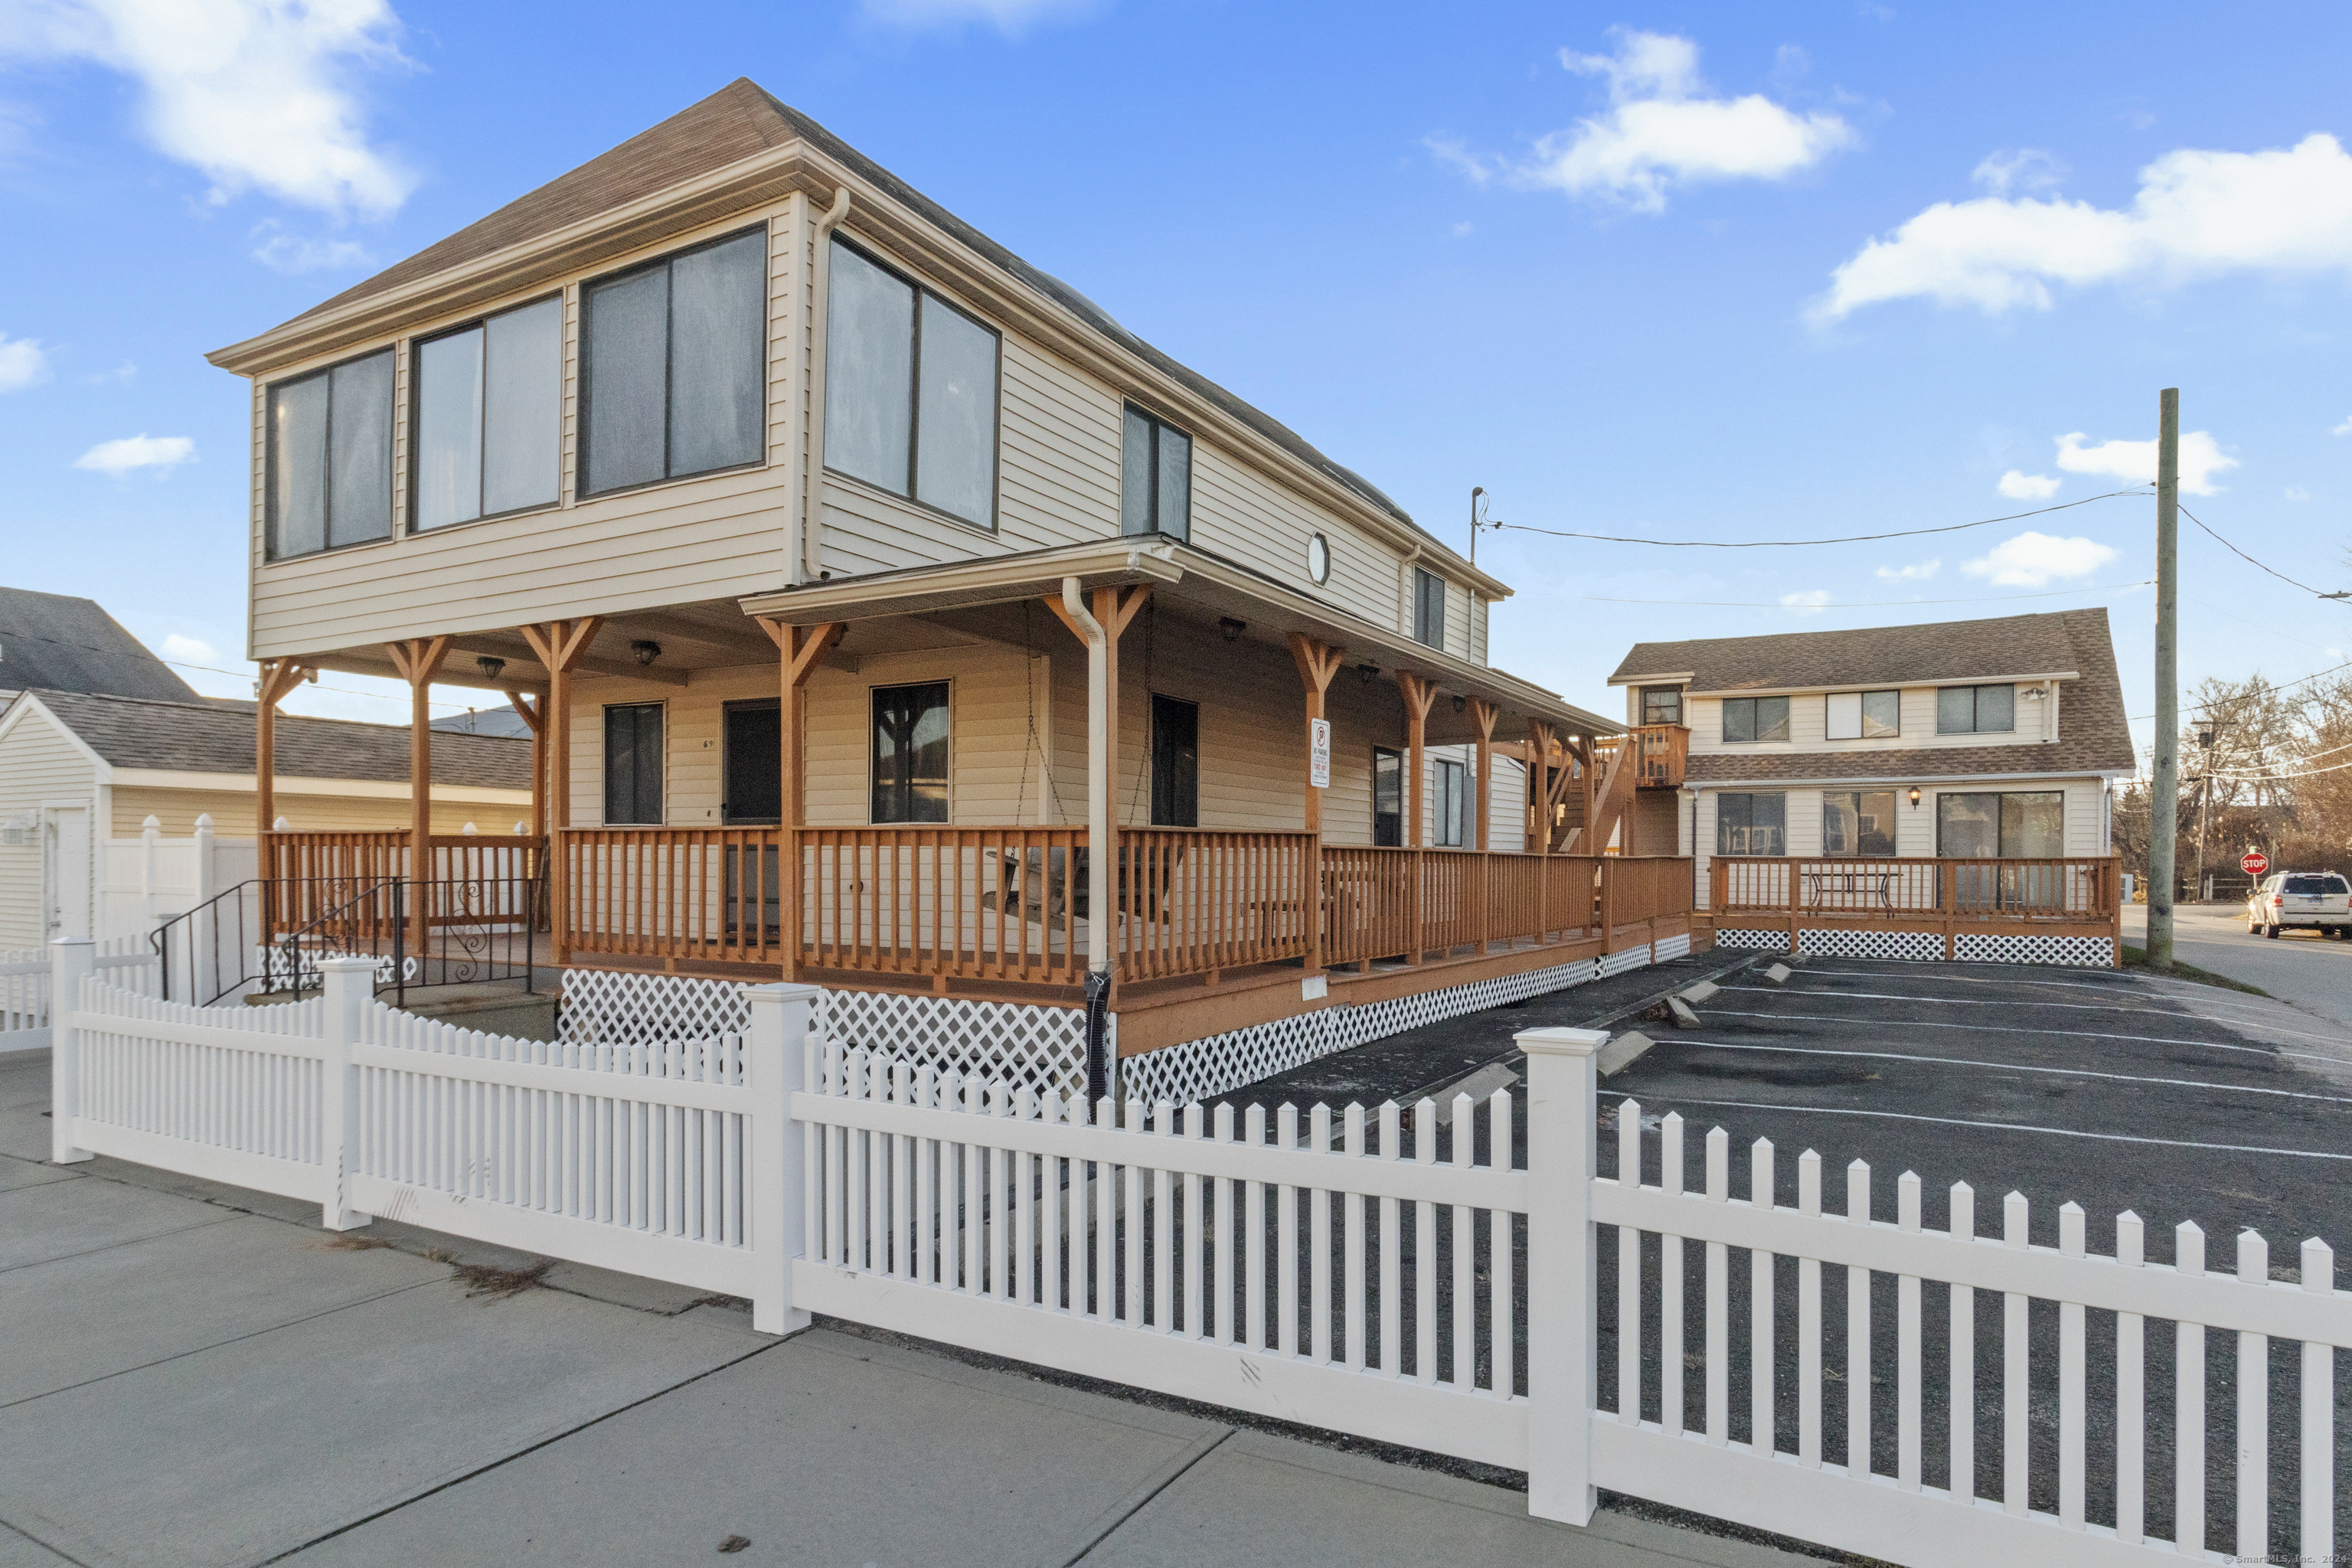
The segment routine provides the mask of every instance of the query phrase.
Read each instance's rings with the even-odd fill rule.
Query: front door
[[[44,848],[44,924],[46,939],[93,935],[90,888],[91,861],[89,813],[87,807],[54,807],[47,810]]]
[[[781,712],[778,699],[726,703],[724,707],[721,819],[726,826],[773,825],[781,822]]]

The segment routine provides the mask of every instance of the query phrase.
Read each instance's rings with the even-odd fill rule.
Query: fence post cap
[[[1549,1026],[1519,1031],[1513,1035],[1514,1041],[1524,1054],[1589,1057],[1597,1053],[1609,1038],[1608,1031],[1564,1026]]]
[[[89,947],[95,945],[95,939],[85,935],[62,935],[52,939],[49,944],[52,948],[60,947]]]
[[[823,987],[807,984],[777,982],[746,986],[747,999],[754,1005],[762,1003],[780,1004],[804,1001],[814,1002],[822,994]]]
[[[377,967],[377,960],[367,956],[347,955],[319,960],[315,967],[323,973],[373,973]]]

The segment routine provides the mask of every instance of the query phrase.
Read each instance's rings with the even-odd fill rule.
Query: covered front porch
[[[1454,650],[1425,646],[1230,563],[1170,541],[1138,539],[808,584],[728,605],[666,606],[446,639],[441,679],[478,674],[514,695],[539,731],[543,832],[507,843],[546,880],[547,948],[557,963],[1079,1006],[1095,974],[1129,1053],[1331,1004],[1411,994],[1680,938],[1690,931],[1690,862],[1600,854],[1639,783],[1661,784],[1674,736],[1625,744],[1621,728]],[[320,857],[383,858],[385,847],[278,834],[276,863],[315,869]]]

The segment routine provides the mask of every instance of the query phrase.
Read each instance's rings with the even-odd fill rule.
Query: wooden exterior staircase
[[[1602,853],[1633,801],[1640,771],[1637,760],[1643,752],[1637,736],[1595,738],[1584,762],[1589,773],[1598,773],[1581,824],[1565,826],[1559,852],[1580,855]]]

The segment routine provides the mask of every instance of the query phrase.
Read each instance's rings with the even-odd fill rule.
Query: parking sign
[[[1310,721],[1310,784],[1317,788],[1328,788],[1330,781],[1330,723],[1326,720],[1315,719]]]

